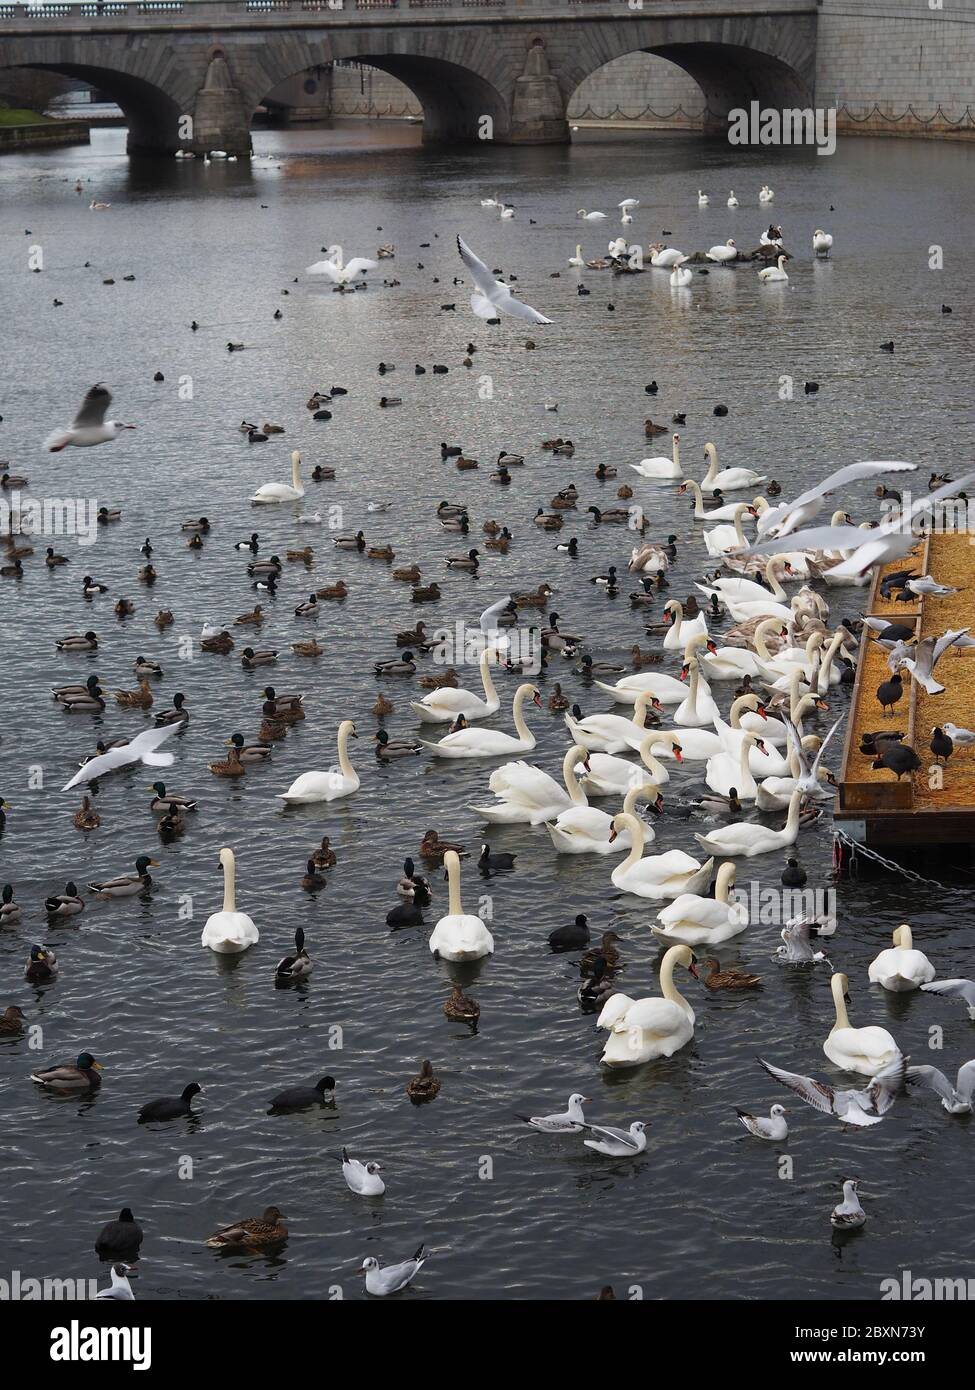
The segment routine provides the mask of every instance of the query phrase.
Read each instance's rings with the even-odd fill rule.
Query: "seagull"
[[[933,676],[934,668],[944,652],[964,638],[971,629],[967,628],[947,631],[939,637],[927,637],[918,642],[912,657],[899,653],[899,665],[907,668],[913,679],[923,686],[928,695],[942,694],[946,687],[938,682]],[[890,652],[889,660],[893,661],[896,648]]]
[[[973,1109],[973,1092],[975,1092],[975,1059],[965,1062],[959,1069],[954,1087],[940,1070],[930,1065],[926,1065],[908,1068],[906,1073],[907,1079],[928,1086],[938,1094],[945,1110],[951,1114],[971,1113]]]
[[[945,733],[949,735],[957,747],[966,747],[975,744],[975,731],[970,730],[956,725],[950,722],[945,722],[942,726]]]
[[[824,1082],[780,1069],[758,1058],[759,1064],[775,1079],[793,1091],[805,1102],[823,1113],[836,1115],[843,1123],[864,1127],[879,1123],[893,1104],[904,1080],[906,1059],[898,1051],[886,1068],[875,1075],[863,1089],[835,1090]]]
[[[132,1266],[119,1262],[112,1266],[111,1271],[112,1282],[111,1287],[96,1293],[96,1299],[101,1300],[134,1301],[134,1295],[128,1280],[127,1276],[132,1270]]]
[[[103,384],[96,384],[88,391],[70,428],[53,432],[43,443],[48,452],[59,452],[68,446],[81,447],[93,446],[114,440],[120,430],[134,430],[135,426],[112,420],[105,421],[105,414],[112,400],[111,392]]]
[[[647,1142],[644,1122],[636,1121],[631,1124],[628,1130],[605,1126],[591,1125],[585,1126],[596,1138],[584,1140],[585,1146],[608,1157],[628,1157],[637,1155],[645,1150]]]
[[[181,726],[177,722],[150,729],[138,734],[123,746],[114,748],[87,761],[61,790],[66,791],[83,782],[90,782],[111,771],[138,763],[153,767],[170,766],[174,761],[174,754],[157,752],[160,745]]]
[[[833,796],[832,788],[824,788],[819,779],[819,771],[823,755],[830,740],[843,720],[843,714],[836,720],[822,741],[811,764],[802,745],[798,730],[792,720],[783,714],[782,719],[786,729],[787,741],[800,764],[800,776],[796,779],[795,788],[808,795],[817,796]]]
[[[916,578],[906,580],[906,588],[916,595],[939,596],[947,596],[960,592],[960,589],[940,584],[927,574]]]
[[[760,1139],[777,1142],[785,1140],[788,1136],[788,1125],[784,1117],[787,1112],[782,1105],[776,1104],[771,1107],[769,1118],[749,1114],[740,1110],[736,1111],[739,1120],[749,1133]]]
[[[779,934],[784,944],[776,948],[775,956],[778,960],[793,964],[809,964],[826,963],[832,970],[832,964],[822,951],[813,951],[810,939],[811,933],[815,930],[817,935],[829,935],[819,924],[800,918],[790,920]]]
[[[837,550],[851,552],[847,558],[823,572],[834,577],[862,576],[874,567],[906,557],[919,542],[910,529],[914,517],[975,482],[975,471],[915,501],[907,512],[866,531],[854,526],[822,526],[790,534],[791,548],[797,550]],[[761,542],[737,553],[740,555],[774,554],[782,548],[782,539]]]
[[[975,1021],[975,982],[962,978],[955,978],[939,981],[934,981],[921,986],[922,991],[961,998],[967,1006],[969,1018]],[[946,733],[950,727],[946,725],[944,729]]]
[[[323,274],[333,282],[342,285],[349,283],[361,274],[378,267],[378,261],[362,257],[354,257],[343,266],[342,261],[342,249],[338,246],[330,246],[327,258],[306,268],[306,274]]]
[[[758,535],[770,532],[781,537],[792,533],[800,527],[808,524],[822,509],[826,495],[837,488],[861,479],[873,477],[889,472],[914,471],[917,466],[908,462],[888,461],[867,461],[846,466],[831,474],[817,485],[803,493],[791,503],[786,503],[765,511],[758,520]]]
[[[472,251],[458,235],[457,244],[461,258],[472,274],[477,290],[470,298],[472,310],[481,319],[493,319],[505,314],[539,324],[546,324],[552,322],[530,306],[514,298],[509,287],[501,281],[495,280],[488,268]]]
[[[835,1207],[831,1213],[831,1224],[835,1229],[846,1230],[854,1230],[864,1226],[866,1219],[866,1215],[857,1196],[858,1179],[846,1179],[843,1184],[843,1201]]]
[[[411,1258],[400,1263],[381,1268],[377,1258],[366,1258],[360,1268],[365,1272],[365,1286],[368,1293],[377,1296],[385,1296],[398,1292],[410,1284],[419,1272],[428,1257],[424,1254],[422,1244]]]
[[[591,1103],[588,1098],[576,1092],[569,1096],[566,1113],[527,1117],[518,1113],[515,1117],[544,1133],[552,1134],[557,1133],[578,1132],[587,1127],[582,1108],[583,1103]]]
[[[347,1150],[343,1147],[341,1159],[343,1175],[350,1190],[357,1195],[368,1196],[381,1196],[385,1191],[385,1182],[379,1175],[383,1166],[375,1162],[364,1163],[349,1156]]]

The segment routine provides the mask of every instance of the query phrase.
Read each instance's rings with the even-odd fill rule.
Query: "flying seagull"
[[[90,782],[111,771],[138,763],[153,767],[170,766],[174,761],[174,754],[157,752],[160,745],[179,728],[180,724],[170,724],[144,731],[122,746],[110,750],[87,761],[61,790],[66,791],[83,782]]]
[[[942,694],[946,687],[938,682],[933,675],[933,671],[941,657],[951,646],[959,644],[960,639],[964,638],[970,629],[966,628],[958,630],[951,630],[936,638],[932,636],[927,637],[918,642],[912,658],[905,654],[900,655],[899,665],[907,668],[913,679],[923,686],[928,695]],[[891,651],[891,661],[895,654]]]
[[[825,1114],[834,1114],[844,1123],[863,1127],[878,1124],[890,1108],[903,1084],[905,1073],[905,1059],[898,1051],[887,1067],[875,1075],[863,1089],[835,1090],[824,1082],[780,1069],[758,1058],[759,1063],[771,1076],[794,1092],[809,1105]]]
[[[934,1090],[939,1097],[945,1110],[952,1114],[972,1113],[973,1107],[973,1093],[975,1093],[975,1059],[965,1062],[959,1069],[954,1087],[940,1070],[930,1065],[909,1067],[906,1074],[908,1080],[924,1084]]]
[[[975,1021],[975,982],[962,978],[954,978],[945,980],[937,980],[921,986],[922,991],[940,994],[955,998],[960,998],[967,1007],[969,1018]],[[948,732],[947,724],[943,731]],[[954,735],[949,735],[955,742]]]
[[[801,526],[807,525],[821,510],[827,494],[848,483],[890,472],[916,470],[917,465],[906,462],[892,461],[867,461],[846,466],[834,472],[817,485],[803,493],[792,502],[780,505],[763,513],[758,522],[758,535],[763,534],[771,530],[780,537],[793,533]]]
[[[552,322],[530,306],[514,298],[509,287],[501,281],[496,281],[487,267],[458,235],[457,245],[461,257],[473,276],[477,291],[470,296],[471,308],[477,316],[483,319],[493,319],[505,314],[539,324],[546,324]]]
[[[96,384],[88,391],[70,428],[53,432],[44,442],[45,449],[50,452],[59,452],[68,446],[81,447],[93,446],[114,440],[120,430],[131,430],[137,427],[112,420],[105,420],[105,416],[112,399],[110,391],[103,384]]]

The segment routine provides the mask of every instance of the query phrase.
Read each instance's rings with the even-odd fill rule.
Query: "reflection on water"
[[[964,254],[974,151],[950,144],[845,140],[832,160],[801,151],[749,152],[699,138],[589,133],[555,149],[423,150],[416,126],[340,123],[330,130],[256,131],[253,162],[129,162],[121,129],[96,131],[90,147],[3,157],[0,242],[9,352],[0,429],[3,455],[37,495],[94,497],[124,513],[85,553],[56,537],[72,564],[50,572],[33,556],[20,583],[2,581],[4,794],[13,806],[0,842],[0,877],[14,883],[24,919],[0,932],[1,1004],[18,1001],[44,1034],[0,1048],[7,1155],[0,1219],[11,1266],[90,1275],[97,1228],[127,1203],[147,1230],[137,1297],[359,1297],[361,1258],[402,1259],[423,1240],[435,1253],[411,1297],[592,1297],[606,1281],[653,1297],[876,1298],[880,1278],[904,1265],[954,1275],[971,1259],[971,1237],[946,1215],[932,1171],[951,1184],[967,1171],[967,1134],[926,1095],[907,1096],[879,1129],[849,1134],[797,1103],[790,1105],[792,1181],[779,1180],[776,1149],[743,1135],[733,1112],[781,1101],[754,1056],[827,1078],[837,1075],[820,1050],[832,1019],[827,975],[773,965],[777,927],[760,924],[717,954],[765,977],[754,996],[712,996],[690,981],[697,1035],[679,1055],[629,1072],[600,1073],[601,1031],[576,1005],[577,954],[549,955],[547,933],[579,912],[625,938],[623,988],[634,997],[657,991],[652,905],[617,893],[606,858],[554,856],[545,828],[492,827],[491,849],[518,853],[516,872],[484,883],[464,860],[464,905],[491,894],[495,957],[457,970],[430,957],[426,930],[386,931],[402,861],[430,826],[477,854],[485,830],[472,811],[493,766],[420,759],[379,767],[365,738],[351,748],[363,788],[346,802],[285,813],[273,797],[302,771],[331,765],[339,720],[374,730],[372,667],[418,612],[385,567],[313,535],[312,574],[287,572],[258,642],[280,652],[276,671],[242,672],[237,653],[181,658],[180,639],[251,609],[256,599],[233,543],[259,530],[263,555],[309,543],[290,505],[255,514],[246,500],[261,482],[287,477],[289,450],[336,469],[335,482],[308,485],[307,511],[329,508],[444,589],[430,625],[472,619],[506,591],[552,583],[564,628],[585,633],[596,660],[619,660],[645,638],[640,614],[585,581],[628,557],[625,533],[588,527],[584,508],[617,492],[592,476],[600,461],[627,470],[647,452],[642,422],[682,412],[685,471],[698,476],[704,442],[792,489],[855,457],[907,458],[940,470],[971,448],[972,297]],[[890,998],[867,986],[866,967],[903,919],[943,975],[967,974],[968,895],[887,878],[841,885],[833,956],[851,978],[853,1023],[886,1025],[916,1058],[939,1023],[949,1071],[972,1046],[968,1019],[935,997]],[[150,715],[118,708],[69,719],[50,701],[50,686],[98,673],[108,689],[131,688],[138,654],[162,662],[158,709],[183,690],[191,716],[165,781],[200,802],[185,835],[159,850],[144,768],[106,778],[96,798],[102,827],[83,835],[69,823],[77,802],[56,792],[98,738],[135,734]],[[756,193],[768,181],[794,262],[784,291],[761,290],[751,269],[714,269],[675,298],[663,272],[617,280],[566,266],[576,244],[599,256],[624,196],[642,199],[629,235],[697,250],[728,238],[750,247],[769,218]],[[521,1128],[512,1112],[555,1110],[575,1088],[591,1096],[593,1121],[649,1124],[647,1156],[627,1165]],[[467,314],[453,238],[460,233],[553,320],[528,353],[518,324],[489,327]],[[268,675],[278,689],[304,692],[309,718],[232,787],[205,771],[236,729],[254,739]],[[39,446],[95,379],[111,383],[119,415],[140,427],[106,448],[46,456]],[[516,539],[507,557],[485,553],[479,579],[445,571],[459,537],[440,534],[434,510],[443,497],[510,526]],[[678,534],[670,593],[682,597],[703,571],[701,533],[684,499],[633,478],[656,539]],[[44,919],[45,894],[122,872],[153,850],[162,861],[150,900],[93,902],[71,921]],[[261,943],[240,959],[201,951],[201,925],[223,900],[217,853],[235,847],[238,903],[259,924]],[[527,720],[540,741],[531,759],[557,777],[567,733],[546,702],[555,678],[588,713],[607,707],[601,694],[558,657]],[[204,1237],[275,1202],[285,1214],[290,1240],[273,1258],[211,1258]],[[364,293],[337,296],[301,273],[330,243],[366,255],[387,241],[398,248]],[[92,1100],[46,1098],[26,1080],[31,1069],[89,1048],[105,1063],[102,1091]],[[293,657],[295,603],[341,576],[351,591],[318,622],[319,660]],[[871,1222],[862,1240],[834,1247],[827,1216],[848,1173],[858,1174]],[[565,557],[529,519],[572,480],[583,503],[561,534],[579,536],[579,559]],[[273,1094],[331,1072],[339,1082],[335,1112],[268,1115]],[[388,1194],[369,1205],[347,1192],[331,1150],[383,1161]],[[204,1087],[194,1120],[138,1127],[138,1107],[195,1079]],[[276,990],[273,969],[302,925],[317,968],[307,984]],[[34,990],[21,977],[32,941],[51,944],[62,965],[57,984]],[[305,860],[326,833],[339,857],[319,895],[299,890]],[[448,1024],[441,1007],[454,979],[482,1004],[477,1033]],[[803,834],[800,852],[815,887],[829,882],[829,824]],[[444,1081],[433,1104],[414,1110],[403,1088],[428,1056]],[[305,398],[333,382],[350,387],[327,422],[312,422]],[[95,655],[57,656],[54,639],[93,626],[102,640]],[[502,493],[484,465],[505,448],[529,460]],[[405,682],[390,690],[392,737],[415,737]],[[702,791],[703,763],[673,769],[666,802]],[[689,848],[692,827],[664,811],[655,848]],[[775,884],[782,864],[775,855],[742,866],[738,886]],[[286,433],[254,448],[236,430],[241,418],[283,423]],[[201,553],[188,551],[178,523],[205,512],[214,525]],[[480,471],[462,475],[439,459],[443,439],[482,459]],[[837,500],[859,520],[872,513],[872,490],[864,486]],[[148,534],[159,579],[151,594],[135,578]],[[576,441],[573,459],[554,458],[537,445],[554,433]],[[814,227],[833,231],[833,258],[810,262]],[[831,591],[834,618],[858,611],[858,590]],[[517,209],[503,225],[478,200],[496,192]],[[514,681],[503,678],[496,727],[509,729]],[[88,604],[78,594],[88,571],[111,590]],[[431,925],[445,908],[447,887],[434,869]],[[580,206],[613,214],[595,231],[575,215]],[[927,270],[930,245],[944,246],[944,271]],[[171,607],[177,622],[160,634],[151,617]],[[29,247],[43,248],[43,273],[28,273]],[[123,623],[111,611],[120,595],[137,607]],[[391,389],[405,401],[397,412],[377,408]]]

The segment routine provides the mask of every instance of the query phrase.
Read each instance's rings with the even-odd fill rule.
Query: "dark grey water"
[[[694,138],[582,136],[571,149],[437,153],[420,150],[415,128],[355,128],[258,136],[254,164],[130,166],[118,131],[98,132],[94,147],[6,157],[0,167],[0,237],[6,348],[0,452],[36,496],[94,497],[124,514],[88,551],[59,539],[72,564],[49,573],[39,541],[21,582],[2,580],[2,792],[12,806],[0,845],[0,880],[13,882],[24,920],[0,934],[0,1004],[17,1001],[43,1035],[0,1045],[0,1108],[6,1145],[0,1212],[5,1271],[92,1277],[96,1230],[128,1203],[146,1227],[137,1297],[360,1297],[362,1257],[403,1258],[423,1239],[435,1252],[411,1297],[587,1298],[606,1281],[654,1297],[875,1298],[883,1276],[967,1274],[973,1239],[944,1198],[969,1176],[970,1120],[949,1120],[930,1093],[908,1095],[878,1129],[852,1134],[791,1103],[793,1178],[779,1177],[779,1152],[743,1135],[733,1111],[786,1101],[753,1060],[838,1078],[820,1048],[832,1022],[827,973],[784,973],[770,962],[778,927],[755,925],[720,955],[766,976],[761,993],[713,996],[689,981],[697,1037],[673,1059],[607,1077],[598,1068],[603,1036],[577,1006],[574,958],[549,955],[545,935],[580,910],[626,937],[624,989],[635,996],[657,993],[653,906],[611,887],[612,859],[555,857],[544,829],[502,828],[492,846],[518,852],[518,871],[485,887],[465,861],[464,901],[492,893],[496,955],[461,976],[483,1006],[476,1037],[441,1016],[451,970],[430,957],[426,931],[386,932],[401,862],[429,825],[477,850],[483,828],[469,808],[496,763],[376,765],[368,741],[351,745],[363,789],[337,805],[284,812],[274,798],[301,771],[330,764],[340,719],[374,730],[372,661],[392,654],[392,633],[417,621],[472,619],[499,594],[550,580],[564,621],[604,660],[646,641],[639,616],[584,581],[629,556],[627,534],[569,514],[581,555],[573,564],[529,518],[571,479],[587,505],[617,491],[592,477],[599,461],[625,468],[646,454],[642,420],[685,410],[684,469],[697,477],[703,443],[715,439],[724,466],[747,464],[793,487],[856,457],[907,457],[925,470],[961,468],[971,453],[972,294],[966,259],[975,150],[932,143],[844,141],[834,159],[792,152],[769,159]],[[928,1029],[944,1026],[944,1049],[930,1058],[952,1072],[973,1048],[965,1011],[928,995],[895,1001],[867,984],[866,967],[903,919],[943,976],[970,974],[969,894],[891,879],[840,885],[833,960],[851,976],[853,1023],[889,1026],[906,1052],[927,1060]],[[163,662],[157,709],[183,690],[192,715],[166,782],[200,801],[185,838],[160,848],[142,769],[104,780],[96,801],[103,825],[87,837],[71,825],[79,797],[57,791],[98,737],[138,733],[148,716],[111,705],[103,718],[64,715],[48,688],[98,672],[107,688],[132,688],[136,654]],[[768,180],[794,261],[787,290],[761,289],[749,267],[695,278],[691,295],[674,296],[662,271],[618,281],[566,269],[577,242],[598,255],[618,224],[584,227],[575,210],[642,199],[629,236],[703,249],[730,236],[750,247],[769,218],[756,192]],[[291,565],[258,644],[282,650],[277,669],[242,673],[238,654],[180,659],[180,639],[254,604],[235,541],[257,528],[265,555],[310,542],[317,553],[310,575]],[[295,526],[292,506],[251,512],[254,486],[286,477],[294,446],[306,462],[335,466],[336,481],[308,488],[304,511],[341,506],[344,523],[442,583],[444,602],[418,609],[381,563],[331,550],[327,531]],[[595,1122],[649,1122],[647,1154],[623,1164],[520,1128],[511,1112],[556,1110],[578,1088]],[[530,336],[510,320],[491,330],[466,313],[453,237],[459,232],[555,322]],[[234,730],[256,735],[265,680],[304,693],[309,718],[238,784],[206,772]],[[112,385],[116,415],[140,427],[105,448],[46,456],[39,445],[97,378]],[[162,859],[151,901],[90,902],[81,918],[49,926],[41,905],[47,892],[130,871],[139,852]],[[218,850],[226,843],[238,854],[238,902],[259,924],[260,945],[229,962],[199,948],[201,924],[222,903]],[[517,539],[507,558],[486,553],[479,580],[445,572],[444,558],[468,547],[440,533],[433,510],[443,496],[470,505],[474,545],[488,516],[509,524]],[[277,1202],[292,1234],[280,1257],[220,1260],[202,1244],[212,1228]],[[671,593],[683,596],[704,567],[703,546],[683,500],[633,480],[657,536],[680,535]],[[333,241],[353,255],[397,245],[366,293],[340,297],[301,273]],[[104,1086],[93,1100],[52,1099],[29,1084],[28,1072],[89,1047],[105,1063]],[[529,721],[540,741],[532,760],[557,774],[567,733],[546,702],[555,678],[590,712],[606,706],[558,662]],[[318,624],[324,657],[301,662],[288,645],[310,632],[290,614],[308,590],[343,576],[352,593]],[[327,1072],[338,1078],[337,1111],[269,1118],[265,1102],[280,1088]],[[347,1192],[330,1154],[342,1146],[386,1164],[387,1197],[367,1203]],[[869,1223],[861,1239],[834,1248],[827,1216],[847,1175],[858,1174]],[[139,1128],[138,1105],[200,1080],[199,1120]],[[301,924],[317,967],[307,986],[276,991],[272,970]],[[316,898],[299,889],[306,854],[328,832],[340,862]],[[21,970],[33,940],[55,947],[63,972],[50,988],[25,986]],[[403,1091],[423,1055],[432,1058],[444,1084],[433,1105],[414,1110]],[[812,886],[830,887],[829,822],[800,840]],[[312,423],[304,398],[332,382],[349,387],[329,423]],[[55,638],[93,626],[103,640],[98,656],[58,657]],[[505,447],[529,458],[503,494],[483,466]],[[253,448],[235,431],[241,417],[281,422],[288,433]],[[439,440],[463,443],[483,467],[463,476],[439,460]],[[782,861],[775,855],[742,864],[738,883],[777,884]],[[204,512],[214,523],[203,552],[188,552],[178,522]],[[688,825],[664,815],[655,848],[694,847]],[[406,687],[395,685],[392,736],[414,735]],[[811,231],[822,224],[836,237],[830,263],[810,263]],[[665,788],[670,803],[704,786],[697,762]],[[818,397],[780,400],[781,376],[820,381]],[[147,534],[160,578],[150,593],[135,580]],[[537,445],[556,432],[577,442],[574,460],[555,460]],[[478,204],[495,190],[518,207],[508,225]],[[866,485],[839,500],[863,520],[874,501]],[[89,605],[79,595],[87,571],[111,589]],[[835,591],[833,618],[857,611],[856,590]],[[120,624],[111,610],[119,595],[134,599],[136,615]],[[450,364],[449,375],[413,377],[413,362]],[[150,621],[160,606],[177,616],[161,636]],[[28,273],[29,247],[43,248],[44,273]],[[469,337],[479,346],[473,372],[460,366]],[[379,411],[380,394],[403,395],[401,410]],[[933,245],[944,247],[944,270],[927,268]],[[384,515],[366,513],[374,496],[394,502]],[[438,878],[431,926],[447,903]]]

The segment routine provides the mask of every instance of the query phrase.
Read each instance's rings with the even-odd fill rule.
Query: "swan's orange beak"
[[[765,707],[763,704],[759,704],[756,711],[760,716],[763,720],[767,720],[767,712]]]
[[[613,843],[617,837],[617,831],[615,826],[611,826],[608,839],[609,839],[609,843]]]
[[[683,763],[683,753],[680,744],[672,743],[672,750],[675,760],[679,763]]]
[[[762,739],[757,739],[755,746],[763,755],[769,756],[768,751]]]
[[[706,644],[706,648],[708,652],[712,655],[716,653],[717,649],[717,645],[713,640],[709,638]]]
[[[689,672],[689,666],[686,664],[684,664],[681,669],[679,676],[679,680],[684,681],[687,679]]]

